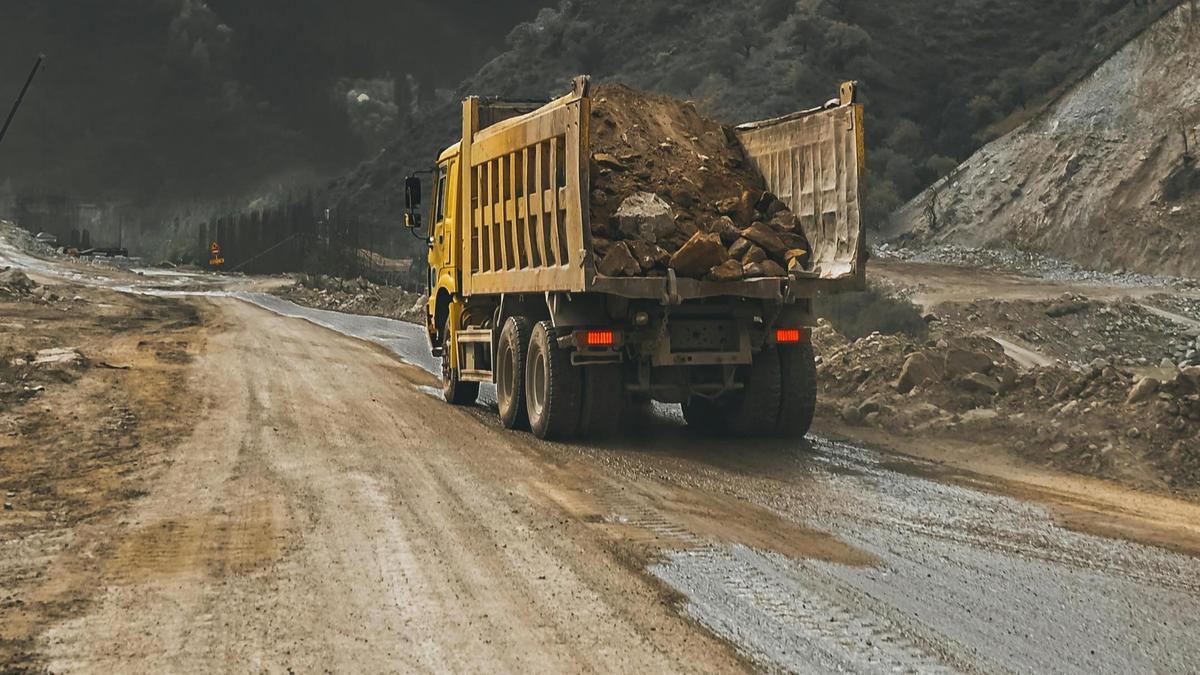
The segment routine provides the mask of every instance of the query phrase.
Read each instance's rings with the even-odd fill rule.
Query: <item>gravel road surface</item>
[[[693,437],[670,408],[645,417],[629,439],[598,445],[552,445],[501,428],[489,402],[461,410],[439,402],[421,329],[397,322],[304,309],[267,295],[245,293],[227,283],[143,279],[111,282],[143,293],[187,293],[216,309],[221,321],[193,370],[200,397],[191,411],[195,432],[169,454],[171,468],[126,518],[96,602],[47,633],[41,643],[53,670],[133,672],[253,671],[306,672],[516,671],[1073,672],[1195,672],[1200,670],[1200,561],[1186,553],[1200,548],[1183,521],[1169,547],[1099,536],[1050,503],[977,476],[844,443],[742,443]],[[1120,517],[1122,510],[1096,498],[1088,522]],[[1196,507],[1179,502],[1175,512],[1196,523]],[[49,263],[35,273],[59,275]]]

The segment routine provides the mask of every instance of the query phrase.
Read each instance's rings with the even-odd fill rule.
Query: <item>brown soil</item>
[[[786,205],[765,191],[765,181],[751,163],[731,128],[699,116],[694,104],[613,84],[597,86],[592,112],[591,139],[591,228],[602,274],[663,276],[670,267],[680,276],[724,281],[785,275],[794,257],[805,266],[811,246]],[[644,215],[629,222],[654,222],[653,237],[636,231],[619,217],[626,200],[637,195],[653,195],[662,220]],[[760,230],[746,231],[755,224]]]
[[[615,214],[624,198],[638,192],[658,194],[673,207],[680,232],[670,243],[669,251],[678,249],[692,233],[721,217],[716,204],[727,199],[738,199],[747,191],[761,196],[765,188],[762,176],[753,168],[730,128],[700,115],[693,103],[637,90],[618,84],[597,85],[593,98],[591,141],[593,155],[591,169],[593,194],[592,205],[593,230],[618,239]]]
[[[937,318],[922,336],[877,334],[850,341],[825,322],[813,333],[820,357],[821,415],[851,429],[883,431],[898,444],[913,443],[930,446],[970,443],[977,447],[1002,447],[1035,463],[1071,472],[1110,479],[1140,488],[1200,495],[1200,390],[1173,370],[1161,372],[1145,363],[1157,364],[1156,352],[1179,330],[1127,300],[1097,301],[1077,296],[1052,300],[942,302],[933,309]],[[945,375],[905,393],[897,384],[906,360],[918,352],[938,360],[955,349],[985,356],[987,376],[1001,386],[995,393],[965,383],[961,375]],[[1154,376],[1165,383],[1143,403],[1125,403],[1139,377]],[[1033,360],[1018,358],[1028,352]]]
[[[112,548],[109,533],[132,504],[146,494],[151,477],[160,469],[159,450],[188,436],[191,421],[179,413],[188,408],[189,390],[187,376],[193,356],[202,350],[204,317],[190,306],[171,300],[132,297],[104,291],[49,286],[48,301],[31,296],[0,298],[0,488],[0,540],[7,550],[0,562],[0,670],[18,672],[43,668],[34,640],[49,626],[84,610],[97,588],[98,561]],[[85,357],[75,365],[29,366],[40,349],[74,347]],[[69,555],[78,561],[68,570],[58,562]]]

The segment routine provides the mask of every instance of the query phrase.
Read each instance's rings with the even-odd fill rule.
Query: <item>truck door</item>
[[[431,292],[436,293],[440,282],[445,283],[445,275],[450,274],[452,279],[455,249],[454,234],[454,214],[448,203],[450,195],[451,163],[447,162],[438,167],[433,188],[433,201],[431,213],[432,231],[430,241],[429,268]]]

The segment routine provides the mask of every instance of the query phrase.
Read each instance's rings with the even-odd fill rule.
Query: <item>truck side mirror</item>
[[[405,208],[411,211],[420,207],[422,198],[422,185],[420,179],[414,176],[410,176],[405,179]]]

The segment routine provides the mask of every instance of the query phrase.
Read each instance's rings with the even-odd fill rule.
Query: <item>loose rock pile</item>
[[[9,298],[51,302],[57,301],[61,298],[44,286],[38,284],[19,269],[9,268],[0,273],[0,298],[5,297]]]
[[[273,294],[303,306],[331,311],[388,318],[420,324],[424,322],[428,300],[426,295],[408,292],[396,287],[378,285],[364,278],[346,279],[324,275],[303,275],[294,285],[277,289]]]
[[[786,204],[765,190],[764,180],[752,166],[732,130],[700,116],[692,103],[637,91],[621,85],[602,85],[596,89],[592,114],[591,215],[593,242],[600,273],[609,276],[665,276],[669,268],[681,277],[723,282],[766,277],[780,277],[808,269],[811,247],[797,219]]]

